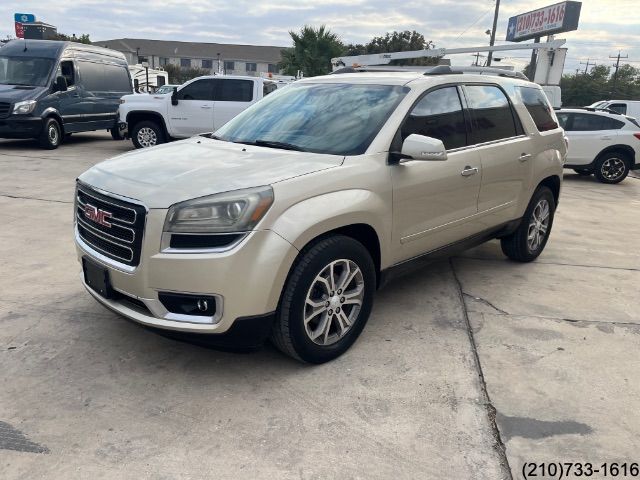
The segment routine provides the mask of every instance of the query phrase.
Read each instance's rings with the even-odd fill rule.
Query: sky
[[[93,41],[128,37],[173,40],[289,46],[291,42],[288,32],[306,24],[316,26],[325,25],[346,43],[365,43],[374,37],[396,30],[417,30],[439,48],[471,47],[487,44],[489,36],[484,32],[492,27],[495,0],[281,0],[274,2],[267,0],[165,0],[158,2],[143,0],[2,0],[3,13],[0,19],[0,38],[14,34],[13,13],[34,13],[38,20],[58,26],[58,32],[79,35],[87,32]],[[609,58],[620,51],[629,58],[621,61],[640,68],[640,11],[635,0],[583,0],[579,30],[560,34],[556,38],[566,38],[568,50],[565,72],[584,71],[586,61],[609,66],[616,61]],[[497,44],[505,44],[508,17],[555,3],[551,0],[502,0],[497,30]],[[502,62],[522,69],[529,61],[530,51],[516,51],[495,55],[504,57]],[[475,59],[466,54],[452,57],[452,64],[469,65]]]

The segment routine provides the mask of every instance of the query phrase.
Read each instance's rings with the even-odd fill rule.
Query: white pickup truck
[[[136,148],[143,148],[161,144],[176,138],[187,138],[197,134],[216,130],[254,103],[277,89],[276,83],[265,78],[235,76],[205,76],[196,78],[176,88],[171,95],[127,95],[122,97],[118,112],[120,133],[131,138]]]

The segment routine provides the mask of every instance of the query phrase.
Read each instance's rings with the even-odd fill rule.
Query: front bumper
[[[38,117],[22,116],[11,115],[5,119],[0,119],[0,138],[13,138],[17,139],[28,138],[34,138],[39,136],[42,130],[43,123],[42,119]]]
[[[208,253],[161,253],[161,236],[166,210],[150,210],[147,217],[140,264],[134,268],[124,268],[94,250],[81,239],[76,231],[76,248],[79,261],[86,257],[108,269],[111,287],[123,298],[108,299],[101,296],[83,283],[91,295],[106,307],[136,322],[151,327],[182,332],[213,334],[227,333],[238,320],[268,315],[276,310],[282,288],[298,250],[274,232],[266,230],[252,232],[231,250]],[[216,298],[216,314],[212,317],[188,316],[168,312],[159,299],[159,292],[169,292],[193,295],[212,296]]]

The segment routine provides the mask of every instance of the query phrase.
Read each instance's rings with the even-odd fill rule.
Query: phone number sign
[[[581,7],[582,3],[575,1],[566,1],[512,17],[509,19],[506,40],[516,42],[567,31],[577,30],[578,26]]]

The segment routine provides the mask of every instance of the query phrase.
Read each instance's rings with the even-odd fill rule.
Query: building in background
[[[184,68],[198,68],[208,70],[214,73],[219,71],[229,74],[259,76],[264,73],[279,73],[278,64],[281,60],[281,50],[286,47],[208,43],[139,39],[125,38],[93,42],[94,44],[122,52],[126,57],[129,64],[133,65],[148,62],[150,68],[161,68],[169,64],[175,65]]]

